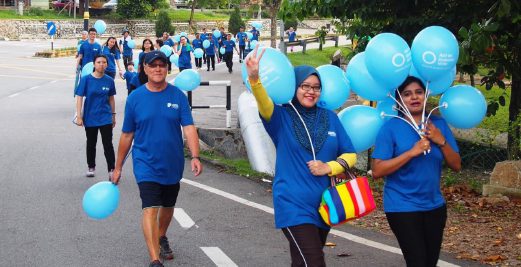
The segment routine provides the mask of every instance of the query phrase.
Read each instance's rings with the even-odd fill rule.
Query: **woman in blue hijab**
[[[321,93],[321,83],[319,73],[312,66],[299,66],[294,68],[296,80],[295,94],[291,102],[281,106],[275,105],[268,95],[259,78],[259,62],[262,57],[264,50],[258,55],[258,45],[245,62],[252,91],[256,99],[264,126],[274,143],[277,151],[276,156],[275,176],[273,183],[273,197],[276,228],[281,229],[289,242],[292,266],[325,266],[325,262],[323,250],[330,228],[321,218],[318,211],[322,194],[330,184],[330,176],[340,174],[347,168],[354,166],[356,159],[354,148],[340,121],[334,112],[321,108],[316,105]]]

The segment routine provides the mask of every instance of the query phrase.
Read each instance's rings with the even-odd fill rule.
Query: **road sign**
[[[47,34],[51,36],[55,35],[56,31],[56,26],[54,22],[48,22],[47,25]]]

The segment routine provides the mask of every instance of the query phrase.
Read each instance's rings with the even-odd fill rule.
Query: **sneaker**
[[[168,239],[166,236],[162,236],[164,237],[160,237],[159,244],[160,242],[160,257],[166,260],[172,260],[174,257],[173,252],[170,247]]]
[[[240,59],[239,62],[242,63],[242,59]]]
[[[207,71],[210,71],[210,69],[207,69]]]
[[[95,175],[95,168],[88,168],[88,171],[86,173],[86,177],[94,177]]]
[[[159,260],[155,260],[155,261],[150,262],[149,267],[164,267],[164,266]]]

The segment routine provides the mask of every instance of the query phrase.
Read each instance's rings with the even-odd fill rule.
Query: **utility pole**
[[[84,11],[84,16],[83,14],[84,22],[84,27],[83,27],[85,31],[88,31],[89,17],[90,17],[89,12],[89,0],[85,0]]]

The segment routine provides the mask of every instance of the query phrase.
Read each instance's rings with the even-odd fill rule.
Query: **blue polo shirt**
[[[247,35],[245,32],[238,32],[236,38],[237,38],[239,42],[239,46],[245,46],[245,39]]]
[[[293,32],[289,32],[288,37],[288,41],[291,42],[295,41],[296,37],[296,33],[294,30]]]
[[[120,52],[119,50],[114,48],[112,52],[111,49],[106,46],[105,45],[102,49],[102,54],[106,56],[107,58],[108,65],[106,69],[107,72],[115,73],[116,71],[116,65],[115,61],[121,59]]]
[[[88,41],[84,41],[81,45],[79,53],[82,57],[81,63],[82,68],[88,63],[93,61],[95,56],[101,53],[102,51],[101,45],[96,42],[92,43],[91,45]]]
[[[323,176],[313,176],[309,170],[307,162],[313,160],[312,153],[304,148],[296,139],[292,119],[284,107],[276,105],[269,123],[262,119],[265,128],[273,141],[276,148],[276,158],[275,175],[273,183],[273,198],[275,217],[275,224],[278,229],[303,224],[312,224],[325,229],[329,229],[320,216],[318,211],[323,191],[331,185],[330,179],[327,175]],[[329,123],[328,136],[322,147],[316,154],[316,159],[325,162],[334,160],[343,153],[355,153],[354,148],[338,117],[334,112],[324,109],[319,109],[323,112],[327,112]],[[313,137],[314,133],[312,129],[310,133]]]
[[[223,45],[225,48],[225,52],[227,53],[231,53],[229,52],[233,53],[233,50],[235,46],[235,42],[230,40],[226,40],[224,42],[223,40]]]
[[[199,48],[203,49],[201,48],[203,48],[202,44],[202,40],[200,39],[195,39],[192,41],[192,45],[194,49]]]
[[[211,38],[213,39],[209,40],[210,44],[211,45],[207,48],[205,50],[207,56],[214,56],[215,54],[215,42],[216,44],[215,38]]]
[[[178,63],[179,63],[178,67],[181,68],[192,68],[191,62],[191,58],[190,54],[193,50],[190,45],[186,45],[188,46],[178,46],[178,52],[180,48],[181,49],[181,53],[179,56],[179,58]]]
[[[123,40],[120,40],[120,44],[123,48],[123,56],[129,57],[132,56],[132,50],[128,45],[128,40],[131,40],[129,37],[127,41],[127,39]]]
[[[174,45],[174,41],[170,38],[168,38],[165,42],[164,40],[164,45],[167,45],[171,47]]]
[[[170,84],[162,92],[152,92],[147,89],[145,84],[132,92],[127,99],[125,110],[125,116],[122,131],[126,133],[134,132],[134,142],[132,152],[134,174],[137,182],[155,182],[166,185],[176,184],[181,180],[184,168],[184,154],[181,127],[194,124],[187,98],[178,88]]]
[[[440,181],[443,162],[444,158],[440,148],[431,142],[431,152],[424,155],[422,154],[414,158],[395,172],[385,177],[384,194],[384,212],[405,212],[428,211],[441,207],[445,202],[440,189]],[[394,158],[402,154],[411,149],[420,138],[410,125],[397,118],[392,118],[383,125],[376,139],[374,151],[372,157],[376,159],[387,160]],[[435,116],[431,116],[431,120],[444,136],[449,146],[457,152],[459,151],[456,141],[449,127],[443,118]]]
[[[109,124],[112,124],[112,110],[108,100],[110,96],[116,95],[116,91],[114,81],[110,76],[106,75],[98,79],[91,74],[81,78],[80,83],[76,90],[76,95],[85,97],[85,100],[83,108],[83,120],[85,127],[92,127],[101,126]]]
[[[252,40],[250,41],[257,40],[258,42],[258,38],[260,34],[260,32],[255,29],[255,30],[253,29],[250,31],[253,35]]]
[[[123,76],[126,82],[126,86],[127,90],[130,90],[131,83],[132,79],[136,76],[138,76],[138,73],[136,72],[126,71]]]

